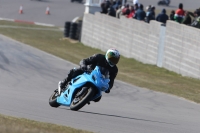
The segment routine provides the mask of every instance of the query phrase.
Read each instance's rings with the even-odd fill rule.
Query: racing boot
[[[67,78],[66,78],[62,81],[59,82],[59,85],[61,89],[65,88],[65,87],[71,80],[73,78],[83,73],[82,69],[78,69],[74,68],[75,69],[71,69],[67,76]]]
[[[62,91],[64,88],[65,88],[69,81],[65,80],[61,81],[58,82],[60,83],[58,83]]]
[[[73,70],[74,69],[70,70],[70,72],[68,74],[67,79],[66,77],[63,81],[59,81],[59,83],[58,83],[61,89],[64,89],[69,82],[71,81],[73,73],[74,73]]]

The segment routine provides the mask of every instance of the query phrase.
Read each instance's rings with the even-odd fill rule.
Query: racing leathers
[[[71,69],[69,73],[68,74],[67,78],[64,79],[61,84],[60,87],[63,88],[66,86],[69,81],[71,81],[72,78],[76,78],[75,77],[84,73],[84,70],[92,70],[97,66],[99,66],[107,68],[109,72],[110,80],[109,85],[109,89],[105,92],[108,93],[109,93],[111,88],[112,88],[114,83],[114,79],[115,79],[118,72],[118,69],[116,65],[112,67],[109,65],[105,57],[105,55],[101,54],[94,54],[94,55],[88,58],[84,59],[80,61],[80,68],[76,69]]]

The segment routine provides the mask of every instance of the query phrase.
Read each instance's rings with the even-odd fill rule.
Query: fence
[[[83,21],[82,33],[81,42],[86,45],[106,51],[108,48],[113,47],[117,48],[124,57],[133,58],[144,63],[149,64],[157,65],[159,67],[163,67],[169,70],[173,71],[182,75],[196,78],[200,78],[200,30],[171,21],[167,21],[167,26],[162,26],[162,24],[156,21],[151,21],[150,24],[140,21],[123,17],[119,19],[95,12],[97,13],[93,14],[85,14]]]

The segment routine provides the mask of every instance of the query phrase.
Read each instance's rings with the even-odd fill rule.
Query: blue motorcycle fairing
[[[90,73],[88,73],[84,72],[83,74],[76,77],[72,79],[70,83],[67,87],[65,91],[61,93],[61,95],[57,97],[57,102],[62,105],[69,106],[70,106],[71,103],[73,99],[73,97],[72,97],[74,93],[77,89],[82,89],[82,88],[86,83],[90,83],[94,85],[97,89],[97,93],[96,94],[91,100],[93,100],[101,96],[102,94],[101,90],[102,91],[106,91],[109,87],[109,84],[108,84],[110,80],[106,78],[103,78],[103,75],[102,75],[100,70],[98,66],[96,66],[94,70]]]

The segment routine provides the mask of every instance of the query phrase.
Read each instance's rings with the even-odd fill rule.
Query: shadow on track
[[[177,124],[164,122],[158,121],[149,120],[145,119],[134,118],[132,117],[128,117],[116,115],[106,114],[98,113],[94,112],[82,111],[78,110],[80,111],[76,111],[78,112],[90,114],[92,114],[104,116],[113,117],[127,119],[135,120],[144,121],[152,122],[156,123],[160,123],[174,125],[179,125]],[[70,109],[59,107],[59,109],[69,110],[72,111]]]

